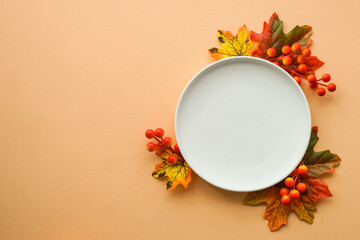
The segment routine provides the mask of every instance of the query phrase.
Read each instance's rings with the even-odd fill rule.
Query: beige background
[[[116,0],[8,1],[2,0],[0,6],[0,240],[100,240],[131,239],[248,239],[256,237],[266,239],[299,239],[305,236],[314,239],[360,238],[359,230],[360,198],[358,173],[360,168],[359,150],[360,116],[359,46],[360,28],[359,14],[360,6],[359,1],[298,1],[294,4],[282,1],[192,1],[176,0],[130,1]],[[242,205],[243,193],[235,193],[217,189],[195,176],[187,191],[180,187],[174,191],[165,191],[165,182],[151,178],[151,172],[159,159],[145,151],[144,131],[148,128],[163,127],[170,136],[174,136],[173,121],[178,97],[187,83],[196,72],[213,61],[206,50],[217,45],[217,29],[236,31],[245,22],[250,29],[260,32],[263,24],[275,10],[284,21],[287,32],[296,24],[308,24],[314,27],[312,52],[327,64],[317,73],[330,72],[339,90],[320,99],[307,86],[303,86],[311,107],[314,125],[319,125],[320,140],[316,149],[329,148],[342,157],[343,163],[332,176],[324,177],[335,197],[320,201],[313,226],[298,220],[295,214],[291,214],[288,225],[271,234],[262,218],[265,206],[253,207]]]

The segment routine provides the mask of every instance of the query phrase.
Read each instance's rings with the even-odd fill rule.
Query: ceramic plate
[[[311,130],[311,116],[307,101],[300,87],[289,74],[279,67],[263,59],[252,57],[232,57],[212,63],[199,72],[189,83],[184,90],[179,100],[176,112],[175,121],[176,136],[181,152],[190,166],[201,178],[218,187],[233,191],[253,191],[263,189],[273,185],[285,178],[297,165],[301,160],[308,146]]]

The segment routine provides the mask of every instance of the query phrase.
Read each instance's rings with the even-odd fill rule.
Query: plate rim
[[[179,148],[185,160],[187,153],[181,151],[181,140],[177,137],[179,132],[178,126],[177,124],[179,116],[179,110],[181,102],[184,97],[185,93],[195,80],[205,72],[214,67],[225,62],[229,62],[229,63],[238,61],[239,59],[248,60],[254,62],[261,62],[276,68],[286,74],[291,81],[296,84],[293,84],[301,96],[304,101],[306,108],[306,114],[309,121],[307,137],[307,142],[310,142],[312,121],[310,109],[309,104],[305,95],[301,87],[296,82],[290,74],[280,67],[274,64],[267,60],[261,58],[249,56],[235,56],[219,60],[207,65],[194,75],[184,88],[178,100],[176,109],[174,125],[175,127],[175,134]],[[308,147],[308,143],[303,151],[301,159],[293,167],[287,174],[278,181],[270,183],[264,186],[248,189],[235,189],[220,185],[215,182],[210,180],[206,176],[205,178],[200,174],[194,170],[189,162],[187,162],[191,169],[200,177],[205,181],[210,184],[218,188],[234,192],[251,192],[265,189],[269,187],[273,186],[281,181],[293,171],[302,159],[305,154]]]

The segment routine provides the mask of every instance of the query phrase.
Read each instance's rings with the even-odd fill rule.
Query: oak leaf
[[[218,39],[221,44],[221,48],[215,48],[209,49],[209,54],[217,59],[220,59],[235,56],[252,56],[253,52],[257,50],[259,43],[255,42],[251,40],[251,32],[247,30],[245,25],[238,30],[238,32],[235,36],[229,31],[218,30]]]

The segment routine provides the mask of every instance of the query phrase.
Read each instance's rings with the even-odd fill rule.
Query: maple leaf
[[[184,161],[178,161],[174,164],[172,164],[168,163],[167,158],[168,160],[169,155],[174,154],[170,150],[162,149],[161,148],[156,150],[156,154],[161,158],[162,158],[162,162],[161,163],[156,165],[155,169],[152,173],[152,177],[159,178],[168,177],[168,181],[166,185],[168,190],[173,189],[179,184],[182,184],[186,189],[191,179],[191,173],[192,171],[188,164]],[[175,154],[179,159],[181,157]]]
[[[318,178],[321,175],[325,173],[333,172],[335,167],[339,165],[341,161],[339,157],[328,150],[319,152],[314,152],[314,147],[319,139],[317,135],[318,127],[313,127],[309,144],[306,152],[303,158],[303,162],[308,166],[309,172],[300,180],[306,185],[307,189],[305,193],[301,194],[301,198],[297,201],[292,201],[290,205],[286,206],[281,203],[281,196],[279,193],[280,189],[286,186],[283,181],[269,188],[254,192],[248,193],[244,200],[244,204],[253,205],[257,205],[261,203],[266,203],[267,207],[265,211],[264,218],[268,219],[268,226],[271,231],[278,230],[283,225],[287,223],[288,214],[293,211],[297,214],[300,219],[313,224],[314,217],[314,213],[316,210],[316,205],[319,199],[325,197],[331,197],[332,195],[329,190],[327,184]]]
[[[265,58],[267,57],[266,52],[268,48],[275,48],[277,53],[276,56],[281,55],[281,49],[285,44],[290,46],[294,43],[297,42],[301,44],[302,48],[310,46],[313,41],[309,38],[312,34],[312,27],[307,25],[300,26],[296,26],[288,33],[286,35],[283,31],[283,21],[281,21],[275,12],[270,18],[268,23],[264,22],[263,29],[262,33],[259,34],[252,31],[251,35],[251,40],[259,43],[259,48],[255,53],[254,51],[254,56]]]
[[[244,24],[238,31],[238,32],[235,36],[229,31],[218,30],[218,39],[221,44],[221,48],[215,48],[209,49],[209,54],[217,59],[220,59],[235,56],[252,56],[253,52],[257,50],[259,43],[255,42],[250,39],[251,35],[251,32],[247,30],[246,26]]]

